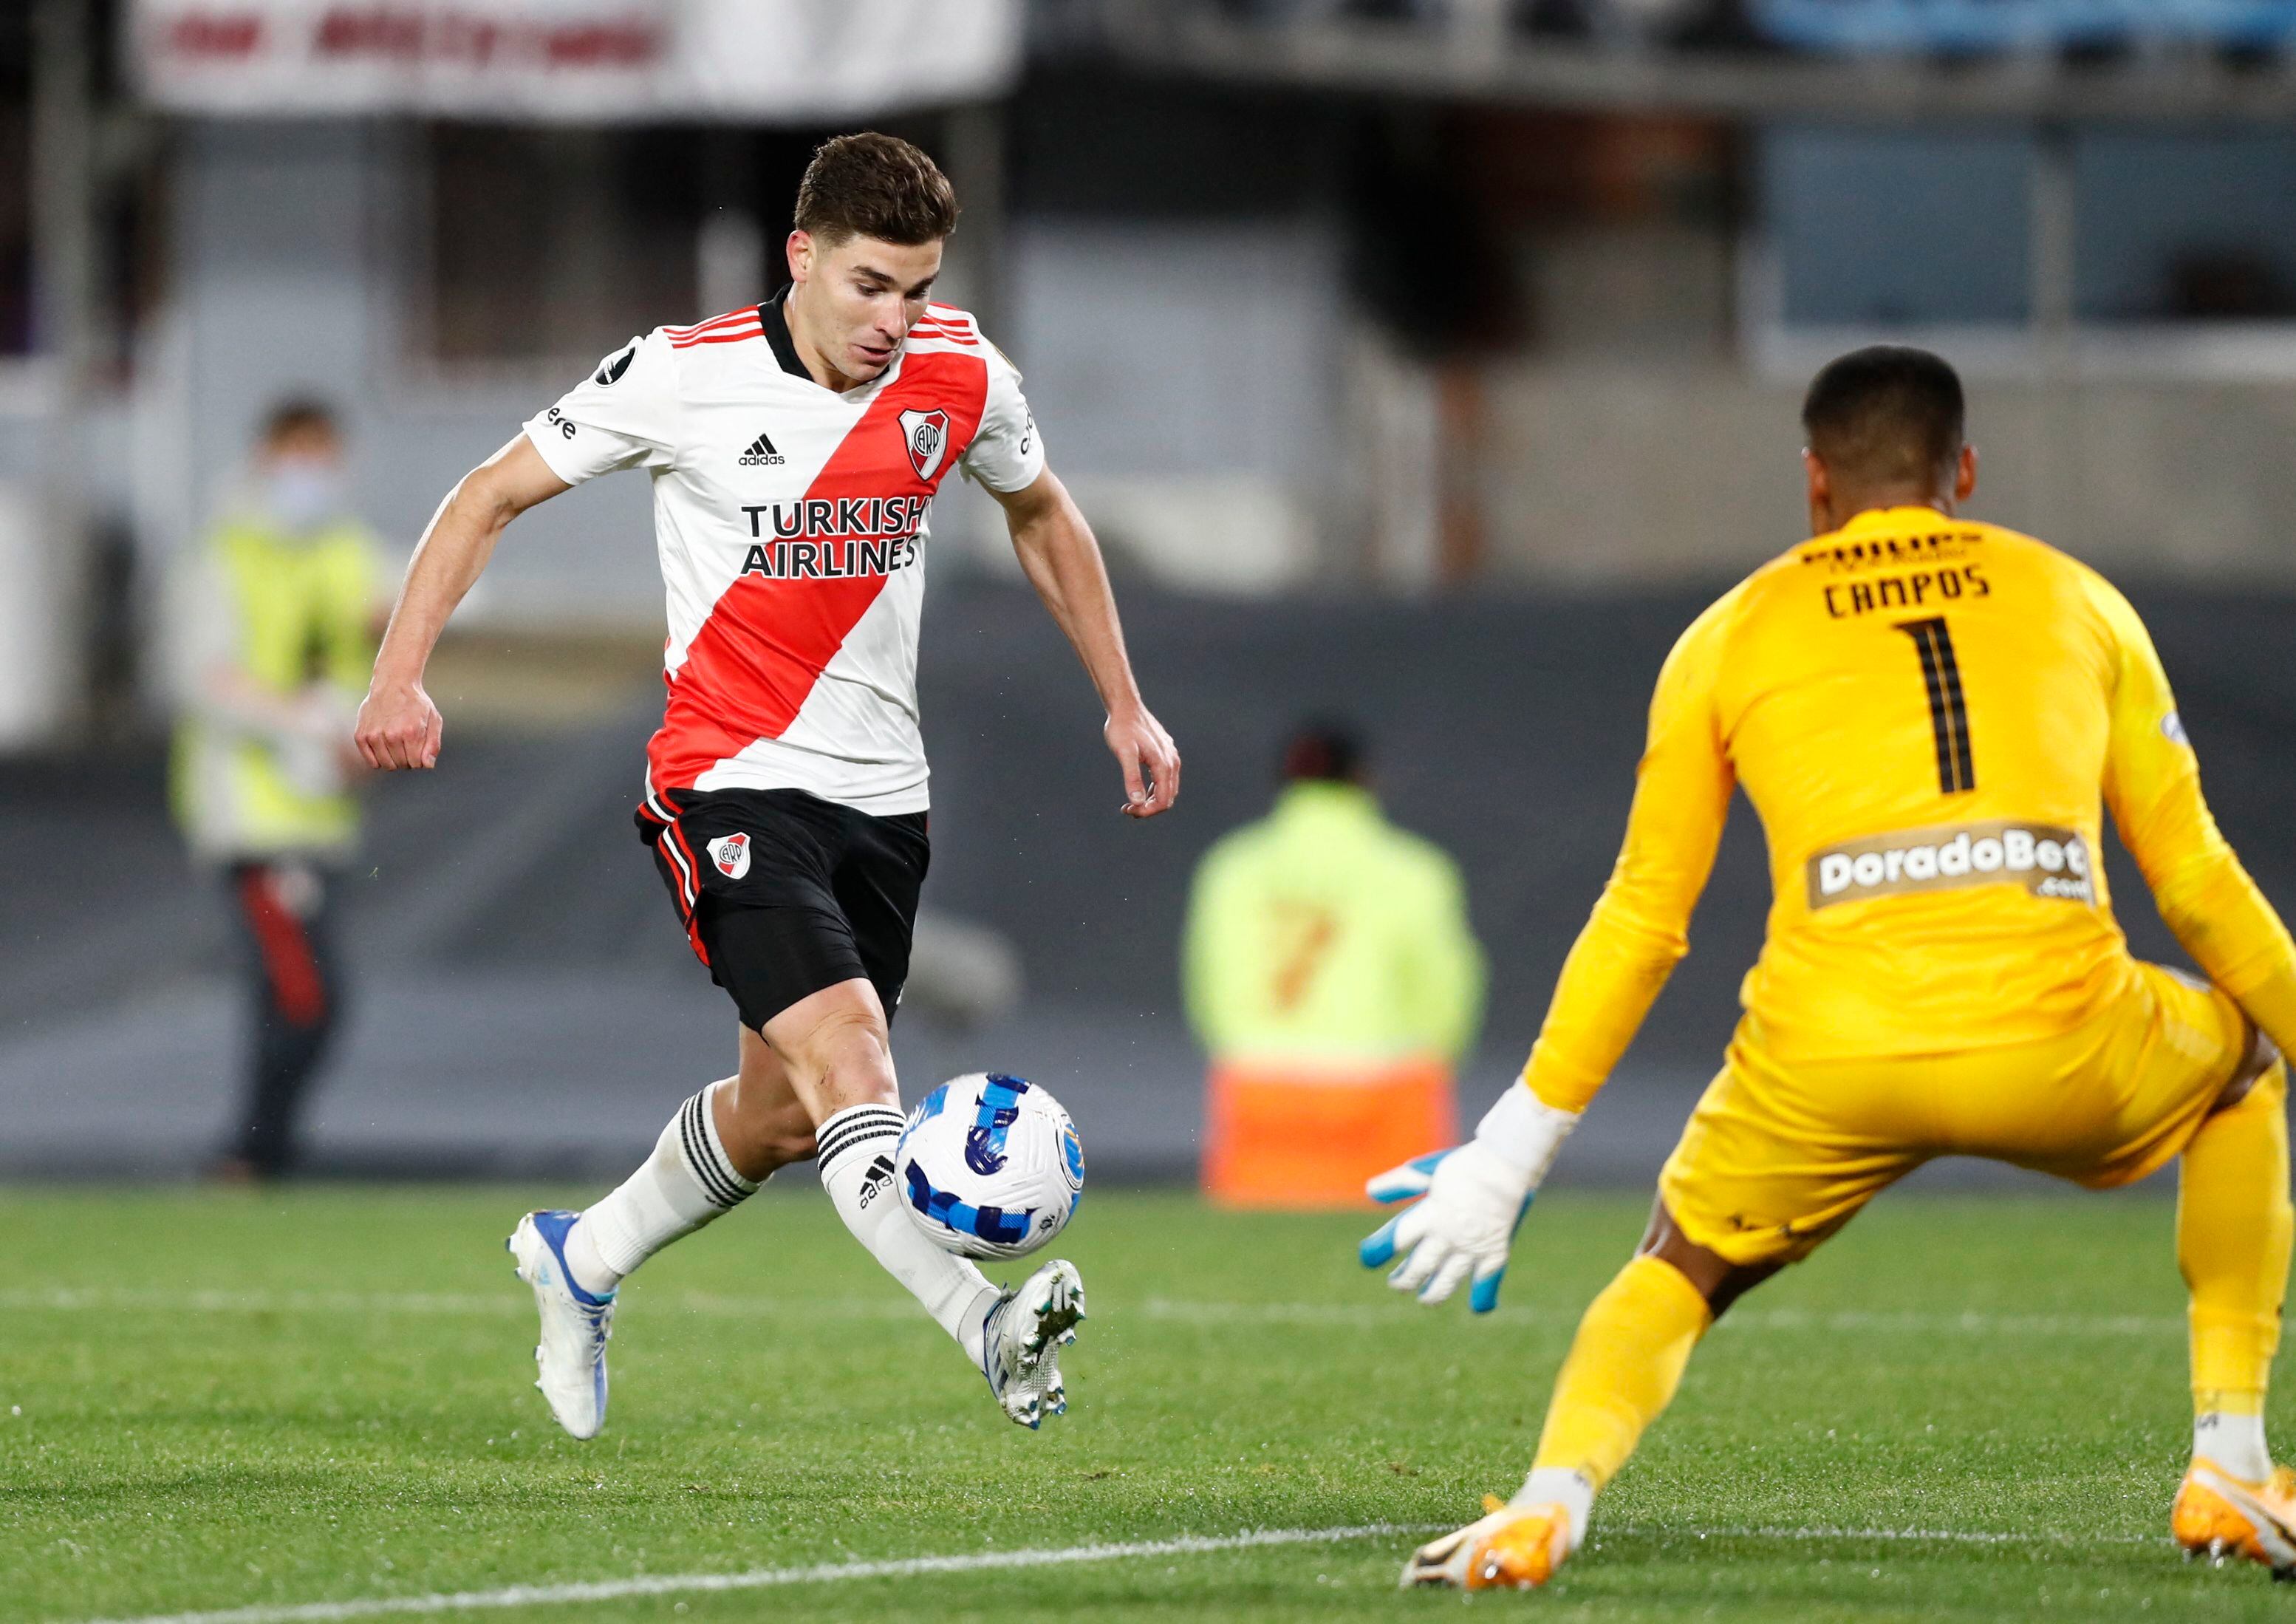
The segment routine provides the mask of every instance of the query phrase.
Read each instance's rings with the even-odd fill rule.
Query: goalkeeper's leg
[[[1584,1539],[1594,1497],[1630,1456],[1644,1431],[1671,1401],[1696,1343],[1735,1299],[1839,1232],[1873,1197],[1922,1161],[1916,1126],[1906,1115],[1927,1103],[1895,1067],[1860,1062],[1786,1070],[1752,1044],[1740,1042],[1699,1104],[1662,1174],[1651,1226],[1635,1257],[1587,1309],[1558,1377],[1532,1470],[1520,1492],[1477,1523],[1421,1548],[1406,1571],[1406,1582],[1479,1588],[1541,1585]]]
[[[2205,1120],[2183,1152],[2177,1222],[2177,1259],[2190,1292],[2191,1373],[2195,1417],[2193,1461],[2172,1512],[2174,1536],[2189,1552],[2245,1554],[2283,1571],[2296,1570],[2296,1472],[2274,1470],[2265,1439],[2263,1416],[2271,1362],[2276,1349],[2296,1219],[2290,1198],[2285,1068],[2265,1045],[2227,1092],[2239,1097]]]
[[[1483,1521],[1422,1549],[1406,1572],[1406,1582],[1454,1584],[1471,1589],[1542,1585],[1584,1539],[1594,1498],[1630,1456],[1644,1431],[1671,1401],[1697,1342],[1731,1301],[1778,1270],[1780,1264],[1735,1265],[1685,1236],[1660,1200],[1640,1250],[1586,1311],[1558,1377],[1532,1470],[1511,1503],[1488,1499]]]
[[[1589,1306],[1558,1376],[1525,1495],[1552,1497],[1570,1511],[1572,1546],[1583,1538],[1591,1501],[1625,1464],[1644,1431],[1673,1398],[1693,1351],[1714,1321],[1737,1297],[1775,1273],[1780,1264],[1735,1265],[1684,1235],[1661,1200],[1638,1253]]]

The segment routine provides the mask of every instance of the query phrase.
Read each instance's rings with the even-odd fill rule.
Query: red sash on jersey
[[[826,667],[891,578],[889,574],[808,579],[767,578],[745,573],[719,597],[668,685],[664,722],[648,747],[651,783],[660,788],[692,787],[700,775],[761,739],[779,738],[792,724]],[[988,367],[979,357],[931,351],[905,355],[900,373],[868,407],[805,492],[808,499],[931,497],[969,447],[987,405]],[[916,454],[903,413],[923,414],[945,436],[937,455]]]

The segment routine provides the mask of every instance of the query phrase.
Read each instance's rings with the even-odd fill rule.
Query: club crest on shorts
[[[930,411],[905,410],[898,414],[905,447],[920,480],[931,483],[938,472],[947,451],[950,419],[946,410],[937,409]]]
[[[722,874],[738,881],[749,872],[751,858],[750,838],[745,831],[724,836],[709,842],[707,849],[712,862]]]

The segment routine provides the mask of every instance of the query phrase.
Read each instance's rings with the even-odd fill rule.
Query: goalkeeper
[[[1542,1584],[1584,1539],[1593,1500],[1671,1398],[1698,1341],[1735,1299],[1836,1234],[1878,1192],[1933,1156],[1982,1155],[2104,1189],[2130,1185],[2181,1157],[2177,1254],[2188,1287],[2195,1448],[2169,1519],[2179,1545],[2296,1571],[2296,1470],[2272,1465],[2261,1420],[2292,1250],[2284,1050],[2296,1044],[2296,944],[2216,828],[2158,655],[2128,601],[2095,573],[2034,538],[1956,516],[1976,484],[1958,378],[1934,355],[1886,346],[1844,356],[1817,375],[1803,406],[1811,539],[1751,575],[1689,627],[1660,671],[1628,830],[1612,876],[1566,964],[1525,1072],[1465,1145],[1374,1179],[1381,1198],[1425,1197],[1365,1243],[1362,1259],[1432,1303],[1470,1281],[1474,1308],[1493,1307],[1514,1227],[1566,1136],[1620,1057],[1685,946],[1685,926],[1710,871],[1734,786],[1742,787],[1764,824],[1775,901],[1728,1054],[1662,1171],[1652,1222],[1637,1253],[1588,1308],[1561,1371],[1531,1472],[1514,1500],[1414,1554],[1406,1581],[1480,1588]],[[2133,959],[2111,909],[2098,846],[2103,807],[2205,983]]]

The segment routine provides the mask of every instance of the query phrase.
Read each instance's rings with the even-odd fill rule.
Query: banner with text
[[[125,39],[130,78],[146,103],[168,111],[222,116],[311,116],[394,113],[574,123],[732,119],[801,122],[865,117],[898,108],[988,99],[1007,90],[1021,67],[1023,21],[1021,0],[134,0]]]

